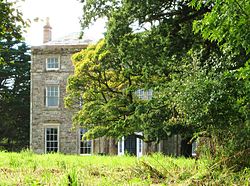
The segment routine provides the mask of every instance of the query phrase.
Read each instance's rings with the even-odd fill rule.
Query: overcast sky
[[[31,20],[30,28],[27,29],[27,33],[24,35],[27,43],[33,46],[42,44],[42,40],[43,34],[42,30],[45,23],[46,17],[50,17],[50,24],[52,27],[52,39],[56,39],[74,32],[80,32],[80,25],[79,21],[82,15],[82,5],[79,1],[75,0],[25,0],[25,2],[21,2],[19,7],[22,11],[25,19]],[[96,23],[86,32],[85,37],[86,38],[94,40],[97,40],[103,37],[104,27],[105,24],[103,20],[101,20]],[[39,17],[39,21],[35,21],[33,20]]]

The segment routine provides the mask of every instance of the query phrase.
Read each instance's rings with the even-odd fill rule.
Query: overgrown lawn
[[[181,157],[180,158],[166,157],[160,154],[155,154],[151,156],[145,156],[141,158],[126,156],[82,156],[72,155],[54,154],[38,155],[29,151],[25,151],[20,153],[14,153],[0,152],[0,185],[86,185],[109,185],[183,185],[248,185],[250,181],[250,172],[249,168],[236,173],[229,169],[215,170],[211,170],[211,166],[210,161],[203,159],[201,160],[189,159]]]

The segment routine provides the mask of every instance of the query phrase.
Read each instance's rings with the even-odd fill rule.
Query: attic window
[[[59,68],[59,59],[54,57],[50,58],[47,58],[46,61],[46,70],[58,70]]]

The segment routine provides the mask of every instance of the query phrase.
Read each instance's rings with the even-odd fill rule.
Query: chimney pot
[[[51,41],[52,37],[52,27],[51,27],[49,22],[49,18],[47,16],[46,20],[46,24],[43,28],[43,43],[47,43],[47,42]]]

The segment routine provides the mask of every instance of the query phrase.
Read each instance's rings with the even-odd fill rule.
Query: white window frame
[[[141,157],[143,154],[143,140],[139,138],[136,138],[136,149],[137,157]],[[141,132],[135,132],[136,135],[143,136],[143,133]]]
[[[145,91],[142,89],[138,89],[136,92],[136,93],[138,97],[138,98],[143,100],[144,98]]]
[[[79,108],[82,109],[84,102],[83,98],[81,97],[80,96],[79,104]]]
[[[47,129],[50,128],[56,128],[57,130],[57,142],[56,140],[57,144],[57,153],[60,152],[60,147],[59,149],[60,145],[59,146],[60,142],[60,131],[59,124],[44,124],[44,136],[45,142],[44,140],[45,146],[44,152],[47,154]]]
[[[150,88],[147,92],[147,100],[151,100],[153,96],[153,90],[151,89]]]
[[[81,141],[82,143],[81,134],[81,130],[84,130],[80,128],[78,133],[79,141],[79,154],[82,156],[87,156],[92,155],[93,151],[93,140],[83,140],[86,141],[90,141],[91,142],[90,153],[81,153],[81,148],[88,148],[86,147],[81,147]]]
[[[152,89],[146,90],[142,89],[138,89],[135,93],[138,97],[139,99],[144,100],[151,100],[153,96],[153,90]]]
[[[60,86],[58,85],[47,85],[46,88],[45,98],[46,100],[46,107],[51,108],[59,108],[60,100]],[[49,100],[48,97],[49,99],[48,92],[49,87],[57,87],[58,89],[58,96],[57,105],[55,106],[49,106],[48,101]]]
[[[193,142],[192,143],[192,154],[191,152],[192,156],[192,157],[196,157],[197,155],[196,150],[197,152],[197,142],[195,141]]]
[[[141,157],[143,154],[143,140],[139,138],[136,138],[136,147],[137,145],[136,149],[137,153],[137,157]]]
[[[118,143],[118,154],[119,156],[124,155],[124,137],[121,137],[123,138],[119,140]]]
[[[59,70],[60,68],[60,57],[49,57],[47,58],[46,59],[46,70],[48,71]],[[57,68],[49,68],[48,65],[49,62],[47,61],[51,60],[53,60],[51,59],[56,60],[57,58],[58,66]]]
[[[139,138],[136,138],[136,155],[137,157],[141,157],[143,154],[143,140]],[[119,156],[124,155],[124,142],[125,138],[123,136],[122,139],[121,138],[118,142],[118,154]],[[134,133],[137,135],[142,135],[141,131],[140,133]]]

